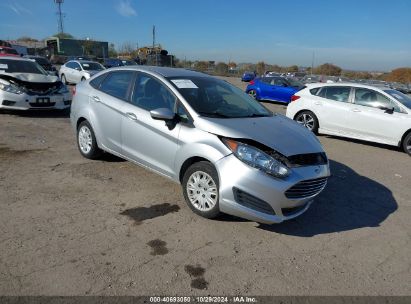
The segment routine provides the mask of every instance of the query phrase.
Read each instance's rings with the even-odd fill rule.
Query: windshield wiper
[[[222,113],[218,111],[209,112],[205,112],[199,111],[198,113],[204,116],[211,117],[228,118],[234,118],[231,116],[229,116]]]
[[[270,117],[273,115],[271,114],[262,114],[255,113],[245,116],[242,117],[248,117],[246,118],[251,117],[249,118],[256,117]]]

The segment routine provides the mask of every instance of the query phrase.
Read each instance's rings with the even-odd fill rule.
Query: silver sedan
[[[306,211],[326,185],[330,173],[328,160],[319,141],[310,131],[282,115],[272,113],[239,89],[226,82],[201,73],[180,69],[135,66],[110,69],[78,85],[71,109],[71,123],[77,135],[77,141],[80,153],[86,158],[95,159],[104,151],[131,161],[181,184],[186,202],[195,213],[207,218],[215,218],[222,212],[263,223],[278,223],[295,217]]]

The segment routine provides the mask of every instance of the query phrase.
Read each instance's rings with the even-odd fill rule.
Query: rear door
[[[100,136],[100,143],[110,150],[114,151],[118,153],[122,153],[121,146],[121,125],[123,114],[123,108],[129,98],[131,90],[131,85],[135,75],[135,72],[131,71],[115,71],[109,73],[107,76],[101,75],[105,77],[103,81],[99,84],[98,89],[93,90],[90,95],[90,102],[94,116],[94,123],[97,131]]]
[[[314,100],[313,105],[313,109],[319,120],[320,128],[325,131],[329,131],[342,134],[347,132],[347,118],[350,107],[351,93],[352,89],[348,86],[323,86],[313,98]]]
[[[122,131],[122,149],[124,155],[160,173],[170,177],[174,177],[174,163],[176,152],[178,148],[178,138],[181,124],[179,123],[168,125],[162,120],[154,120],[151,116],[149,111],[160,108],[167,108],[175,112],[177,98],[166,85],[154,77],[145,73],[139,72],[135,81],[130,103],[126,104],[123,110],[124,114],[121,125]]]
[[[297,90],[291,86],[289,84],[285,79],[281,78],[276,78],[271,82],[273,93],[273,99],[276,100],[286,102],[290,102],[291,97]]]

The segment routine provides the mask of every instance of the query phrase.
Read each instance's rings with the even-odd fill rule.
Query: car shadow
[[[391,191],[383,185],[373,180],[359,174],[347,166],[335,161],[330,161],[331,171],[332,175],[329,179],[325,190],[318,196],[313,204],[304,214],[297,218],[280,224],[270,225],[259,224],[258,228],[268,231],[289,235],[304,237],[311,237],[316,235],[323,234],[346,231],[367,227],[378,227],[392,213],[397,210],[398,206]]]
[[[17,110],[2,110],[1,113],[23,117],[40,118],[69,118],[70,116],[70,109],[66,109],[64,110],[25,110],[21,111]]]
[[[384,144],[366,141],[358,139],[349,138],[336,136],[332,135],[319,135],[332,139],[336,139],[348,142],[370,146],[380,148],[389,150],[394,151],[402,152],[402,150],[400,147]]]

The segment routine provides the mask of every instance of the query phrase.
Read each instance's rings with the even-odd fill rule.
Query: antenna
[[[57,10],[56,14],[58,19],[58,32],[60,33],[64,33],[63,20],[63,19],[65,16],[65,15],[62,11],[61,7],[64,2],[64,0],[54,0],[54,1],[57,6]]]

